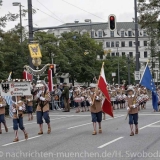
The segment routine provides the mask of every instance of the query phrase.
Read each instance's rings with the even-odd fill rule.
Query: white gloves
[[[40,90],[37,95],[37,98],[39,98],[42,92],[41,90]]]
[[[89,101],[90,105],[94,104],[90,101],[90,103]]]
[[[23,109],[21,105],[19,108],[19,110],[22,110]]]
[[[16,111],[15,107],[14,109],[13,107],[13,113],[17,112]]]
[[[40,99],[40,100],[45,101],[45,98],[41,96]]]
[[[0,104],[0,107],[3,107],[3,104]]]
[[[96,100],[100,100],[99,96],[96,96]]]
[[[131,108],[127,107],[127,111],[131,110],[129,109]]]
[[[134,105],[133,104],[133,108],[136,108],[138,106]]]

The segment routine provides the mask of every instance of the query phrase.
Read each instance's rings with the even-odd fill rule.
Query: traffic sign
[[[135,71],[134,77],[135,75],[135,80],[140,80],[140,71]]]

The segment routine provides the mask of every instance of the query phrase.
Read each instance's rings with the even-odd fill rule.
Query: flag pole
[[[144,74],[149,62],[149,60],[148,60],[144,70],[140,81],[139,84],[140,84],[144,75]]]
[[[104,68],[104,63],[103,61],[102,65],[99,77],[97,83],[96,88],[96,92],[98,90],[98,86],[100,77],[102,70],[103,66]],[[94,94],[93,103],[94,104],[95,99],[95,95]]]

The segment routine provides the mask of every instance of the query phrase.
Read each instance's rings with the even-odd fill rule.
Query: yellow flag
[[[38,43],[32,43],[34,44],[29,44],[29,48],[30,54],[32,58],[41,58],[42,57],[40,48]]]

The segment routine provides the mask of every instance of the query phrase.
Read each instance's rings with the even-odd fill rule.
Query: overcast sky
[[[131,22],[134,17],[134,0],[32,0],[32,2],[33,8],[37,10],[37,12],[33,17],[33,23],[34,27],[39,27],[52,26],[56,26],[65,23],[71,23],[75,21],[75,20],[79,20],[79,22],[84,22],[84,19],[91,19],[93,23],[94,22],[107,22],[109,14],[115,14],[117,18],[117,21],[122,22]],[[25,9],[27,9],[27,1],[29,0],[3,0],[3,5],[0,9],[0,15],[4,15],[9,12],[14,13],[18,13],[19,11],[19,7],[17,6],[12,6],[13,1],[14,2],[21,2]],[[18,20],[14,22],[8,22],[6,27],[5,30],[8,30],[12,28],[18,23],[19,23],[19,20]],[[26,19],[29,17],[25,17],[22,22],[24,24],[22,25],[27,27],[28,22]],[[80,8],[82,9],[77,9]]]

